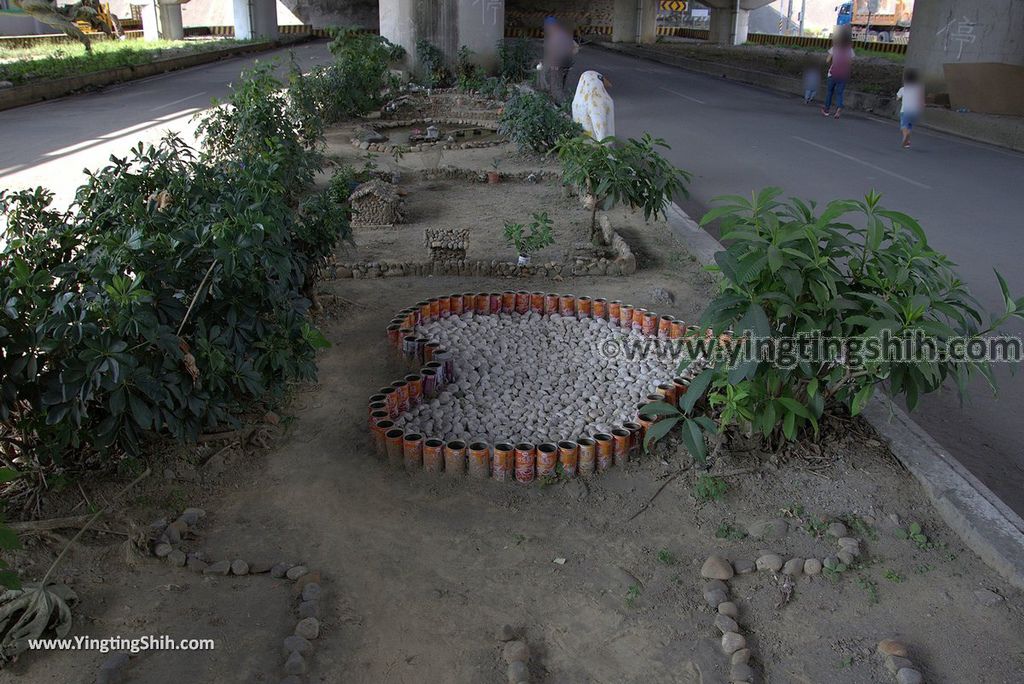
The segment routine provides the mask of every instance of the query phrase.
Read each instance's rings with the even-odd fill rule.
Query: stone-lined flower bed
[[[479,477],[530,482],[537,478],[587,476],[624,463],[641,447],[646,428],[657,419],[642,412],[645,404],[655,401],[675,401],[701,366],[696,362],[675,378],[676,360],[652,356],[634,361],[621,354],[623,337],[680,339],[697,331],[672,318],[619,302],[550,293],[506,292],[502,293],[455,294],[435,298],[402,311],[387,328],[390,343],[418,373],[412,373],[369,398],[369,421],[378,457],[405,469]]]
[[[419,152],[436,147],[445,150],[459,149],[463,150],[493,147],[506,144],[506,140],[499,138],[479,141],[459,142],[455,140],[449,140],[443,135],[435,141],[400,146],[390,142],[370,142],[354,137],[349,141],[355,149],[368,151],[390,153],[400,150],[404,152]],[[415,126],[427,126],[437,124],[444,124],[454,126],[469,126],[480,129],[484,129],[489,133],[496,133],[495,121],[432,117],[413,119],[379,119],[370,124],[374,129],[391,129]]]

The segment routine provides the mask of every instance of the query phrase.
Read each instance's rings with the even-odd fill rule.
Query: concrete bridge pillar
[[[711,8],[709,38],[710,42],[722,45],[741,45],[747,42],[750,11],[768,4],[773,0],[702,0],[702,3]]]
[[[277,10],[276,0],[233,0],[233,14],[235,33],[235,38],[240,40],[265,39],[276,39],[279,35],[278,31]]]
[[[450,62],[454,62],[458,49],[464,45],[473,51],[477,63],[489,70],[497,64],[497,46],[504,36],[505,0],[379,0],[379,18],[380,34],[391,42],[403,46],[409,57],[410,66],[416,67],[416,43],[424,39],[441,50]]]
[[[158,0],[148,0],[142,5],[141,16],[143,27],[144,40],[179,40],[184,37],[181,4],[159,4]]]
[[[657,0],[614,0],[613,11],[613,18],[612,41],[645,44],[654,43],[656,39]]]

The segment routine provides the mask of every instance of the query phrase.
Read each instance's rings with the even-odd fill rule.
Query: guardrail
[[[775,45],[783,47],[804,47],[826,49],[832,46],[831,39],[803,36],[791,36],[770,34],[750,33],[747,38],[749,43],[768,45]],[[857,49],[898,54],[906,54],[908,47],[907,43],[881,42],[855,40],[852,45]]]
[[[40,45],[73,43],[79,45],[79,41],[64,34],[42,34],[38,35],[0,36],[0,49],[17,49],[28,48]],[[110,36],[101,32],[87,33],[91,41],[98,42],[110,40]],[[144,36],[142,30],[125,30],[125,39],[140,39]]]

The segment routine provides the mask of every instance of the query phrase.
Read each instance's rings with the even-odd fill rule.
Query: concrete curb
[[[730,65],[718,62],[695,59],[630,44],[615,44],[603,41],[596,41],[590,44],[605,50],[712,76],[719,77],[796,96],[802,96],[802,85],[799,79]],[[941,133],[1017,151],[1024,152],[1024,124],[1012,117],[998,117],[990,115],[977,115],[970,117],[944,109],[929,107],[925,112],[920,127]],[[847,89],[845,96],[846,109],[860,111],[894,120],[898,118],[897,101],[893,98]]]
[[[48,80],[0,90],[0,111],[65,96],[89,87],[99,87],[133,80],[218,61],[222,59],[275,49],[304,42],[311,38],[307,34],[262,43],[234,46],[227,48],[163,59],[146,64],[111,69],[58,79]]]
[[[914,475],[945,522],[960,536],[964,543],[1016,588],[1024,589],[1024,520],[1004,503],[897,406],[876,397],[861,414],[886,442],[896,459]],[[703,265],[715,265],[714,253],[724,249],[720,242],[706,232],[674,203],[666,213],[669,225],[688,251]]]

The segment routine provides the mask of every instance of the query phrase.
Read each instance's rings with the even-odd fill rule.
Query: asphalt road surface
[[[820,201],[861,197],[872,188],[884,194],[884,204],[920,219],[934,245],[959,263],[962,276],[985,305],[996,310],[1001,302],[992,268],[1000,269],[1015,293],[1024,293],[1024,275],[1017,262],[1024,254],[1021,218],[1024,214],[1024,155],[925,131],[916,132],[912,151],[900,150],[896,123],[849,113],[840,120],[826,119],[798,99],[588,47],[577,58],[578,69],[596,68],[612,78],[618,135],[635,137],[647,131],[670,142],[672,162],[695,173],[690,200],[681,203],[692,216],[699,217],[717,194],[750,192],[774,184],[789,194]],[[154,142],[168,130],[177,130],[191,140],[189,119],[216,97],[227,95],[229,83],[254,61],[287,56],[287,50],[234,59],[0,113],[0,185],[16,188],[42,184],[56,191],[58,204],[69,204],[86,168],[100,168],[112,154],[124,155],[138,141]],[[1024,383],[1001,367],[999,401],[978,382],[963,408],[953,390],[925,398],[914,418],[1016,511],[1024,514],[1024,422],[1018,419],[1024,404]],[[291,50],[304,67],[329,60],[325,42],[300,45]],[[1024,326],[1014,326],[1013,334],[1024,334]]]

